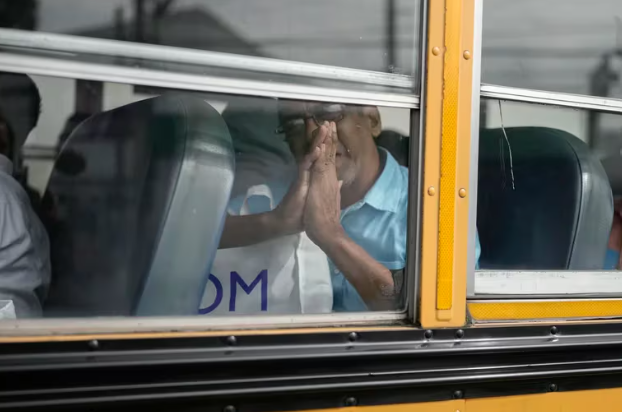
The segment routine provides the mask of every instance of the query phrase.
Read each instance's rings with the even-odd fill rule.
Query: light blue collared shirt
[[[404,269],[406,261],[408,188],[408,169],[399,165],[395,159],[384,149],[379,149],[385,160],[384,169],[375,183],[362,200],[341,211],[341,219],[342,226],[349,237],[366,251],[369,255],[391,271]],[[333,293],[333,311],[365,311],[369,310],[356,290],[333,263],[329,261],[332,275]]]
[[[399,165],[395,159],[384,149],[380,148],[381,157],[384,161],[383,171],[362,200],[341,211],[341,223],[347,235],[373,258],[388,269],[393,271],[404,269],[406,261],[408,188],[408,169]],[[333,311],[365,311],[369,310],[356,290],[334,264],[329,259],[333,289]],[[269,210],[269,201],[259,198],[248,198],[249,213],[261,213]],[[286,192],[287,184],[269,184],[277,205]],[[230,210],[239,210],[241,206],[241,198],[230,201]]]

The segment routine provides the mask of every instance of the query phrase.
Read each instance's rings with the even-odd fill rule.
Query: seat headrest
[[[56,163],[47,190],[58,199],[58,229],[51,235],[53,268],[52,284],[45,310],[48,316],[100,316],[150,314],[152,301],[160,299],[160,307],[170,315],[187,314],[193,304],[195,314],[200,302],[200,288],[216,249],[233,178],[233,149],[226,125],[218,113],[203,100],[187,95],[164,95],[95,115],[81,124],[71,135],[62,149],[59,161],[63,159],[63,152],[83,158],[83,167],[76,173],[68,173],[63,164]],[[202,242],[200,251],[188,242]],[[192,249],[186,253],[178,251],[181,246]],[[177,244],[170,245],[173,236]]]
[[[408,167],[409,165],[409,156],[410,138],[392,130],[383,130],[377,138],[375,143],[380,147],[386,149],[396,160],[401,166]]]
[[[507,139],[502,129],[484,129],[479,132],[478,217],[477,224],[482,250],[480,265],[482,269],[488,269],[591,270],[602,269],[613,213],[611,190],[604,169],[585,143],[569,133],[560,130],[538,127],[505,128]]]

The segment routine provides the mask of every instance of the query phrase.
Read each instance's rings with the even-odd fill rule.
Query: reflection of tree
[[[37,18],[37,12],[38,4],[37,0],[0,0],[0,27],[29,30],[33,30],[36,28]]]

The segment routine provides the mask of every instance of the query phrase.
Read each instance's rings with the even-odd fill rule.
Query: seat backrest
[[[218,112],[203,100],[188,95],[165,95],[92,116],[74,131],[60,152],[84,158],[84,169],[79,173],[70,174],[56,163],[47,190],[57,201],[57,223],[51,235],[53,270],[51,289],[45,307],[45,316],[187,315],[196,314],[213,258],[217,249],[234,175],[233,149],[227,127]]]
[[[392,155],[401,166],[409,167],[410,138],[392,130],[383,130],[377,138],[376,141],[377,146],[384,148]]]
[[[540,127],[506,128],[507,142],[502,129],[485,129],[480,131],[478,189],[478,213],[477,224],[482,250],[479,266],[483,269],[602,270],[613,216],[613,202],[611,190],[606,174],[602,166],[583,141],[564,131]],[[512,170],[514,177],[514,186],[512,182]]]

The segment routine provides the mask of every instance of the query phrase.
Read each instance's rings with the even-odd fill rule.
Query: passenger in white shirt
[[[41,222],[34,211],[27,193],[22,186],[14,177],[14,161],[31,130],[36,126],[40,111],[40,95],[34,82],[26,75],[0,72],[0,319],[15,317],[20,318],[41,317],[42,307],[50,282],[51,276],[49,242],[47,234]]]

